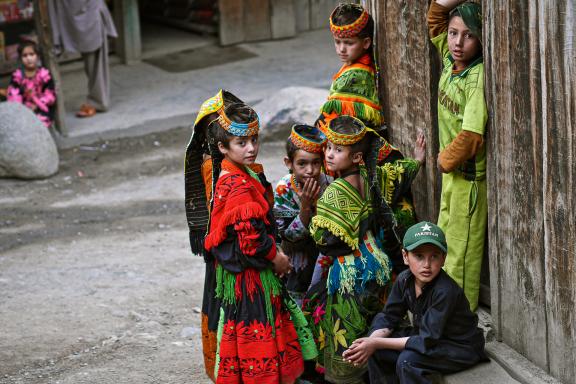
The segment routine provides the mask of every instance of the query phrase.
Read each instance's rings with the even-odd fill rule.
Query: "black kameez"
[[[451,373],[463,370],[487,359],[484,349],[485,342],[482,330],[478,328],[478,316],[472,312],[462,289],[442,269],[436,278],[422,289],[422,293],[417,299],[415,289],[415,278],[409,269],[399,275],[393,287],[384,310],[374,318],[370,333],[376,330],[386,328],[393,330],[391,337],[409,337],[403,351],[379,350],[369,359],[369,370],[371,383],[432,383],[430,376],[435,373]],[[413,326],[402,327],[401,323],[405,318],[408,310],[413,314]]]

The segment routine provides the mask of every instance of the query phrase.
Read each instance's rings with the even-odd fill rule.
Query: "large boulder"
[[[0,177],[10,177],[26,179],[44,178],[55,174],[58,170],[59,158],[57,148],[51,135],[45,125],[36,117],[34,113],[22,104],[10,102],[2,102],[0,106]]]
[[[271,97],[266,99],[254,106],[259,115],[262,129],[260,135],[263,140],[284,140],[288,138],[292,124],[304,124],[313,125],[320,114],[320,109],[326,100],[329,94],[328,90],[308,87],[288,87],[282,89]]]

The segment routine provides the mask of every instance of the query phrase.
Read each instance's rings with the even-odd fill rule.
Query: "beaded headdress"
[[[307,152],[314,153],[322,153],[324,144],[326,140],[325,135],[317,128],[312,126],[304,125],[294,125],[292,128],[289,140],[298,148]]]
[[[210,114],[216,112],[221,109],[224,105],[224,101],[223,92],[222,88],[216,95],[210,98],[203,102],[198,112],[194,125],[195,126],[205,117]]]
[[[189,234],[192,253],[206,256],[204,248],[204,238],[208,229],[209,217],[209,213],[206,189],[211,187],[205,185],[202,173],[202,166],[204,162],[204,156],[208,146],[207,139],[206,125],[202,123],[208,116],[224,109],[225,105],[236,103],[244,103],[240,99],[231,93],[225,90],[219,90],[217,94],[202,103],[192,129],[192,135],[186,150],[185,161],[185,201],[186,213],[189,229]],[[213,180],[212,185],[216,185]]]
[[[342,115],[330,120],[325,127],[323,131],[328,141],[334,144],[339,145],[343,145],[347,146],[355,144],[364,138],[364,137],[369,130],[372,131],[371,129],[366,127],[364,123],[360,119],[350,116],[346,115]],[[348,134],[335,132],[332,128],[335,123],[341,123],[344,122],[347,124],[354,125],[360,129],[356,133]]]
[[[217,94],[203,103],[200,108],[194,124],[195,125],[205,117],[210,114],[215,113],[219,114],[217,120],[221,127],[233,135],[242,137],[256,135],[259,130],[259,119],[257,115],[255,120],[249,123],[238,123],[230,120],[227,116],[224,109],[224,95],[223,93],[228,91],[220,90]],[[233,94],[232,96],[237,99]]]
[[[352,8],[356,8],[362,11],[359,17],[353,22],[349,24],[340,26],[334,24],[334,18],[336,13],[343,4],[334,9],[330,16],[330,28],[333,35],[342,38],[352,38],[357,36],[364,28],[367,24],[370,18],[370,16],[366,10],[362,6],[355,4],[345,4]]]
[[[252,136],[258,134],[259,130],[259,117],[255,112],[255,120],[248,123],[239,123],[231,120],[226,114],[224,108],[220,108],[222,109],[217,110],[218,118],[216,119],[222,128],[231,134],[235,136],[244,137]]]

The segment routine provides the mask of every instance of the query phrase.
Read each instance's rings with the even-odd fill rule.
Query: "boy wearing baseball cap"
[[[342,355],[349,363],[360,366],[368,363],[370,383],[432,383],[431,375],[437,373],[451,373],[461,371],[487,359],[484,349],[485,342],[482,330],[477,327],[478,321],[477,315],[471,312],[469,303],[463,291],[455,281],[442,270],[447,252],[446,237],[439,227],[429,222],[421,222],[407,229],[403,242],[403,259],[409,269],[399,274],[383,311],[374,318],[369,337],[357,339]],[[405,326],[404,321],[408,311],[412,313],[412,326]]]

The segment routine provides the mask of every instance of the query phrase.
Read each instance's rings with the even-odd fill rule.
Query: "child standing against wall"
[[[361,6],[357,4],[340,4],[333,11],[329,18],[331,32],[333,36],[336,52],[343,64],[338,73],[334,75],[329,97],[321,109],[321,115],[317,122],[317,126],[323,130],[329,120],[337,116],[344,115],[354,116],[362,121],[366,126],[374,129],[384,136],[388,133],[383,128],[384,120],[378,94],[377,79],[378,75],[373,50],[374,21],[370,14]],[[385,250],[393,264],[393,269],[396,274],[405,269],[402,259],[400,241],[406,229],[416,222],[411,192],[408,188],[398,200],[399,204],[393,207],[397,222],[392,226],[384,228]],[[380,151],[378,157],[378,166],[403,159],[403,154],[383,137],[375,137],[380,143]]]
[[[56,102],[56,96],[53,79],[48,69],[40,66],[40,59],[38,49],[36,44],[32,42],[26,42],[19,46],[18,51],[20,60],[22,67],[15,70],[12,74],[10,82],[7,91],[7,101],[21,103],[33,111],[46,127],[50,127],[54,119],[54,106]]]
[[[312,286],[306,295],[304,307],[318,345],[319,353],[317,371],[323,372],[326,380],[333,383],[362,383],[366,366],[353,366],[342,359],[342,353],[356,338],[365,336],[373,316],[382,309],[391,276],[391,263],[383,248],[382,227],[390,226],[394,214],[390,208],[401,192],[410,186],[424,159],[425,138],[420,134],[415,151],[415,160],[407,159],[385,164],[381,167],[376,166],[378,148],[370,145],[374,140],[374,132],[368,129],[360,120],[350,116],[340,116],[330,120],[325,130],[327,140],[325,158],[328,169],[337,175],[337,179],[328,186],[317,203],[317,214],[312,219],[310,231],[320,251]]]
[[[436,0],[431,2],[428,15],[429,30],[432,41],[441,55],[443,62],[443,69],[439,83],[438,116],[440,151],[438,158],[438,168],[443,173],[440,212],[437,224],[445,231],[449,249],[445,270],[463,288],[473,311],[478,307],[481,268],[484,249],[487,219],[486,162],[486,149],[484,143],[485,128],[488,116],[484,95],[484,68],[481,43],[482,31],[482,21],[480,4],[455,0]]]
[[[330,178],[322,172],[324,136],[316,127],[305,125],[294,125],[286,144],[286,156],[283,161],[290,172],[279,181],[275,190],[274,212],[281,242],[281,248],[291,260],[292,270],[286,277],[286,285],[289,292],[299,305],[303,304],[302,300],[310,284],[315,263],[318,256],[318,250],[308,230],[310,219],[316,214],[316,203],[319,196],[323,193],[329,182]]]
[[[373,44],[374,22],[372,18],[364,8],[357,4],[339,4],[330,15],[330,27],[334,40],[336,52],[344,66],[334,75],[329,97],[321,109],[321,120],[341,115],[348,115],[358,118],[367,126],[378,130],[383,121],[376,83],[376,70],[373,58]]]
[[[270,186],[263,174],[256,174],[250,167],[256,160],[259,147],[258,137],[259,121],[255,112],[244,104],[236,103],[217,111],[218,117],[209,124],[208,141],[212,150],[213,172],[218,175],[214,190],[209,229],[204,242],[205,249],[215,258],[216,281],[214,294],[220,304],[218,318],[217,347],[215,370],[216,383],[294,383],[304,370],[304,360],[314,358],[316,354],[316,349],[302,312],[288,293],[280,278],[290,270],[289,258],[276,247],[276,230],[272,209],[273,204]]]

